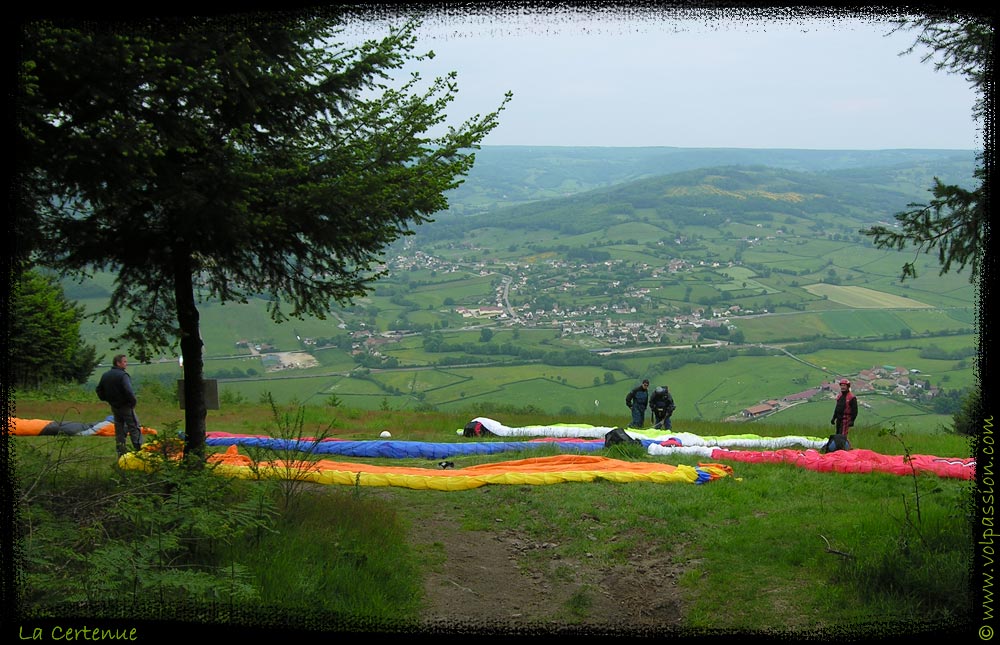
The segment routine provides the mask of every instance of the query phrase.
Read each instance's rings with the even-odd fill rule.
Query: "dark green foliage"
[[[238,558],[223,558],[223,546],[269,529],[274,517],[270,503],[253,488],[240,489],[239,482],[213,474],[210,469],[190,469],[171,459],[162,460],[155,452],[144,453],[151,466],[151,472],[118,471],[110,456],[81,452],[70,437],[51,440],[65,449],[53,451],[50,443],[21,442],[18,458],[20,491],[25,602],[37,612],[64,602],[86,603],[115,615],[131,615],[130,606],[192,601],[244,602],[258,597],[259,590]],[[160,445],[177,444],[177,439],[166,432]]]
[[[969,436],[976,436],[982,427],[982,422],[983,418],[981,412],[982,402],[981,391],[978,387],[965,393],[961,399],[960,406],[953,414],[954,429],[957,433]]]
[[[9,376],[17,388],[36,388],[44,384],[63,383],[85,383],[99,362],[94,347],[83,342],[80,331],[84,313],[83,308],[68,301],[58,280],[52,276],[33,271],[27,271],[20,275],[15,283],[11,298],[9,343],[10,365]]]
[[[922,56],[922,62],[933,61],[935,69],[961,75],[976,89],[981,92],[973,109],[973,116],[980,118],[988,116],[989,106],[987,93],[992,83],[995,30],[994,15],[987,13],[973,13],[956,9],[951,9],[944,13],[935,12],[917,16],[900,22],[895,29],[908,31],[917,30],[918,34],[913,45],[903,53],[912,53],[918,45],[927,47],[930,51]]]
[[[902,250],[914,244],[919,252],[928,253],[936,249],[940,266],[940,275],[952,270],[961,271],[968,265],[970,269],[969,277],[970,283],[978,276],[988,237],[989,215],[985,193],[985,170],[979,169],[977,176],[981,183],[979,188],[972,191],[953,185],[945,185],[935,178],[931,192],[934,197],[928,204],[911,203],[908,210],[896,214],[897,228],[892,229],[879,225],[860,231],[872,238],[876,247]],[[914,262],[907,262],[903,265],[901,280],[917,277]]]
[[[179,345],[184,359],[186,453],[203,457],[206,410],[202,392],[203,366],[198,303],[210,298],[226,304],[264,295],[274,322],[308,315],[324,317],[332,306],[369,292],[383,248],[448,206],[444,196],[474,164],[472,150],[498,123],[498,113],[511,95],[501,100],[499,111],[473,117],[435,137],[426,134],[446,121],[446,109],[457,91],[454,72],[421,89],[418,74],[394,88],[385,83],[397,69],[425,57],[413,54],[415,21],[394,29],[383,39],[348,48],[338,43],[340,16],[337,11],[245,15],[238,21],[215,17],[133,24],[127,28],[36,20],[25,23],[20,34],[16,155],[20,190],[16,197],[17,226],[24,231],[21,258],[74,276],[107,269],[117,276],[107,307],[97,314],[113,326],[124,311],[131,315],[119,337],[140,361],[150,360],[157,350]]]
[[[986,192],[987,180],[985,150],[977,155],[976,188],[972,190],[945,183],[935,177],[931,191],[933,198],[928,204],[911,203],[908,210],[895,214],[898,230],[879,225],[860,231],[872,238],[876,246],[901,250],[912,245],[919,252],[928,253],[936,249],[942,274],[970,266],[970,283],[979,277],[982,259],[988,245],[989,210]],[[904,53],[912,53],[918,45],[928,47],[931,51],[922,57],[923,62],[934,60],[935,69],[962,75],[980,94],[973,109],[973,116],[984,122],[992,105],[991,75],[994,62],[994,27],[987,16],[954,14],[923,16],[903,21],[897,26],[898,30],[917,30],[918,34],[913,45]],[[901,280],[916,277],[914,262],[903,264]],[[986,151],[993,151],[995,144],[994,128],[985,127],[988,137],[985,147]]]
[[[600,250],[577,248],[572,248],[567,250],[566,254],[567,260],[594,264],[607,261],[611,259],[610,253],[606,251]]]
[[[918,355],[923,358],[942,360],[961,360],[965,358],[969,358],[976,355],[976,351],[974,347],[958,348],[951,350],[944,350],[937,346],[932,344],[920,350]]]

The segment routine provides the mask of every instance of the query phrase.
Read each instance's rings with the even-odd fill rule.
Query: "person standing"
[[[845,378],[839,381],[841,391],[836,400],[835,409],[830,423],[836,427],[835,435],[842,435],[845,448],[850,450],[850,444],[847,438],[850,428],[854,425],[858,412],[858,401],[855,395],[850,390],[851,382]]]
[[[99,399],[108,403],[112,412],[115,431],[117,453],[119,457],[127,453],[126,439],[130,440],[133,450],[138,451],[142,444],[141,429],[135,411],[137,400],[131,382],[130,375],[126,372],[127,358],[125,354],[114,355],[112,367],[103,374],[96,388],[96,393]]]
[[[643,427],[645,418],[645,412],[648,404],[649,396],[649,379],[644,379],[641,383],[630,390],[625,399],[626,405],[630,408],[632,416],[630,427],[638,429]]]
[[[668,387],[664,385],[656,388],[650,398],[649,404],[652,412],[655,429],[672,429],[671,417],[676,407],[673,398],[669,391]]]

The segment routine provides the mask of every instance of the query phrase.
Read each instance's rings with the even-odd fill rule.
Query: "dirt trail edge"
[[[639,550],[632,554],[628,565],[602,570],[590,561],[577,562],[560,557],[556,544],[535,541],[499,523],[496,531],[463,531],[443,512],[423,515],[412,522],[410,539],[413,547],[435,555],[442,561],[432,566],[423,584],[427,604],[423,622],[428,631],[517,631],[591,631],[621,634],[677,631],[684,613],[677,583],[681,570],[664,555],[654,556]]]

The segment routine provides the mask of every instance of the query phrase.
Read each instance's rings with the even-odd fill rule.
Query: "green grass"
[[[903,429],[908,433],[931,434],[940,432],[944,428],[950,428],[954,420],[949,415],[927,414],[905,402],[898,402],[882,397],[872,397],[866,396],[861,399],[871,406],[861,408],[852,439],[862,442],[858,447],[866,447],[881,428],[892,426]],[[735,427],[769,434],[774,431],[769,429],[776,425],[803,428],[807,428],[814,433],[825,434],[828,428],[833,404],[832,400],[828,401],[802,403],[768,416],[759,418],[748,424]]]
[[[261,587],[261,604],[279,607],[308,607],[311,611],[369,618],[413,615],[418,612],[421,594],[419,565],[405,541],[405,529],[395,508],[374,498],[359,496],[350,491],[332,490],[320,495],[311,495],[286,511],[270,533],[251,543],[234,545],[229,556],[243,563]]]
[[[305,486],[297,489],[269,529],[220,538],[218,549],[194,551],[194,563],[223,565],[230,586],[237,582],[257,590],[249,610],[265,608],[274,615],[299,616],[305,607],[321,616],[328,627],[346,616],[387,624],[420,617],[422,576],[440,564],[441,552],[432,546],[417,550],[407,541],[408,527],[429,514],[446,514],[457,531],[490,531],[499,526],[517,530],[531,539],[556,545],[552,553],[534,552],[523,565],[557,585],[562,574],[544,558],[581,561],[599,569],[630,563],[639,546],[669,558],[680,567],[678,585],[685,597],[684,627],[743,630],[811,630],[882,621],[890,624],[963,617],[972,603],[967,588],[968,524],[963,511],[969,484],[931,476],[853,475],[813,472],[785,464],[734,463],[732,476],[701,485],[579,483],[542,486],[491,486],[448,493],[392,488]],[[35,482],[33,510],[50,509],[48,518],[34,514],[33,540],[61,541],[79,530],[76,518],[57,519],[80,500],[92,507],[114,499],[113,444],[106,438],[13,437],[22,485]],[[331,437],[374,438],[382,428],[391,428],[396,439],[420,441],[463,441],[455,432],[468,418],[458,413],[417,413],[306,406],[299,431],[305,437],[336,420]],[[856,429],[860,445],[887,454],[967,455],[968,438],[937,431],[903,431],[894,436],[874,427]],[[279,434],[272,412],[259,403],[243,403],[209,414],[209,430]],[[31,418],[79,418],[81,402],[31,399],[25,402]],[[813,435],[815,428],[796,424],[740,426],[766,436]],[[569,620],[585,617],[595,598],[583,588],[560,610]],[[235,508],[236,500],[273,489],[263,482],[239,481],[220,510]],[[650,457],[642,450],[610,449],[607,456],[629,460],[657,460],[694,465],[705,459]],[[513,413],[496,417],[509,426],[557,423],[565,419]],[[733,434],[733,424],[692,421],[686,430],[707,436]],[[546,454],[533,452],[461,457],[458,467]],[[36,591],[29,595],[33,612],[58,605],[61,598]],[[55,586],[37,561],[27,562],[33,583]],[[93,577],[97,564],[75,561],[66,571]],[[412,466],[426,460],[375,459],[375,463]],[[44,557],[53,567],[63,556],[56,548]],[[94,546],[78,541],[71,548],[86,551]],[[206,518],[216,512],[211,505],[201,511]],[[169,405],[149,400],[148,407]]]

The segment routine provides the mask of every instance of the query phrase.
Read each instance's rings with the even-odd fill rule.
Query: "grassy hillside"
[[[55,615],[63,626],[103,619],[139,626],[140,637],[150,633],[146,618],[232,635],[257,626],[334,632],[350,617],[372,630],[384,625],[399,633],[444,624],[463,630],[456,616],[473,621],[463,636],[495,629],[638,628],[759,632],[836,640],[946,627],[969,617],[974,599],[968,585],[968,482],[922,474],[817,472],[791,464],[728,462],[732,475],[700,485],[644,482],[565,482],[554,485],[490,485],[468,490],[442,491],[373,486],[316,485],[273,480],[225,480],[214,474],[159,467],[151,473],[113,469],[114,441],[107,437],[15,437],[11,440],[31,530],[24,535],[24,609],[32,624]],[[308,404],[296,425],[296,408],[235,402],[209,413],[209,431],[292,437],[327,436],[339,439],[374,439],[388,429],[398,441],[469,442],[455,433],[468,421],[463,413],[378,411]],[[963,438],[949,433],[904,431],[894,436],[858,428],[851,434],[858,447],[889,455],[913,454],[963,457],[969,448]],[[51,390],[46,398],[21,398],[17,413],[28,418],[92,420],[106,413],[105,405]],[[174,403],[147,392],[139,406],[143,423],[161,429],[180,415]],[[469,466],[556,454],[549,448],[457,457],[454,474]],[[692,456],[656,456],[611,448],[600,454],[623,461],[655,461],[694,467],[707,460]],[[564,422],[559,415],[504,413],[497,418],[511,427]],[[754,426],[764,436],[810,435],[812,428],[789,418],[783,424]],[[335,459],[377,465],[438,469],[434,460],[378,458]],[[728,434],[728,424],[693,420],[683,428],[705,437]],[[254,451],[244,446],[239,453],[260,460],[289,458],[285,450]]]
[[[768,399],[779,399],[877,365],[900,365],[921,374],[922,383],[938,390],[960,390],[974,385],[976,293],[966,274],[939,275],[936,257],[876,249],[858,230],[891,217],[913,199],[929,173],[957,177],[972,155],[953,151],[886,151],[882,154],[787,151],[725,154],[721,151],[609,150],[491,150],[480,160],[482,173],[521,179],[533,202],[459,217],[452,213],[419,228],[386,253],[387,276],[350,306],[335,308],[325,320],[310,318],[277,325],[268,318],[261,298],[242,304],[204,302],[200,308],[207,377],[217,379],[225,402],[256,401],[269,392],[281,401],[338,402],[357,409],[468,411],[503,406],[562,415],[569,421],[604,415],[623,421],[628,413],[620,401],[631,384],[644,376],[670,385],[679,401],[678,421],[721,420]],[[895,396],[872,392],[871,423],[905,422],[928,430],[949,422],[920,391]],[[620,168],[608,178],[648,174],[676,156],[678,167],[717,157],[730,165],[689,168],[588,190],[597,178],[580,168]],[[168,352],[157,363],[131,366],[137,384],[173,388],[181,373],[176,355]],[[580,176],[580,190],[571,196],[548,200],[531,165],[514,172],[524,154],[547,173]],[[66,294],[92,312],[105,306],[113,278],[102,274],[82,284],[66,283]],[[117,348],[108,339],[115,330],[88,323],[83,334],[108,361]],[[900,283],[901,264],[915,259],[919,277]],[[786,167],[736,164],[779,159]],[[483,307],[499,307],[502,315],[477,313]]]
[[[934,175],[946,183],[965,184],[972,180],[973,151],[949,150],[883,150],[879,151],[709,148],[703,149],[659,147],[633,148],[605,148],[526,146],[484,146],[476,155],[476,163],[465,182],[449,195],[452,214],[465,215],[489,211],[508,205],[561,197],[643,178],[676,173],[694,169],[729,165],[764,166],[802,172],[822,172],[865,184],[880,184],[901,188],[916,200],[923,199]]]

